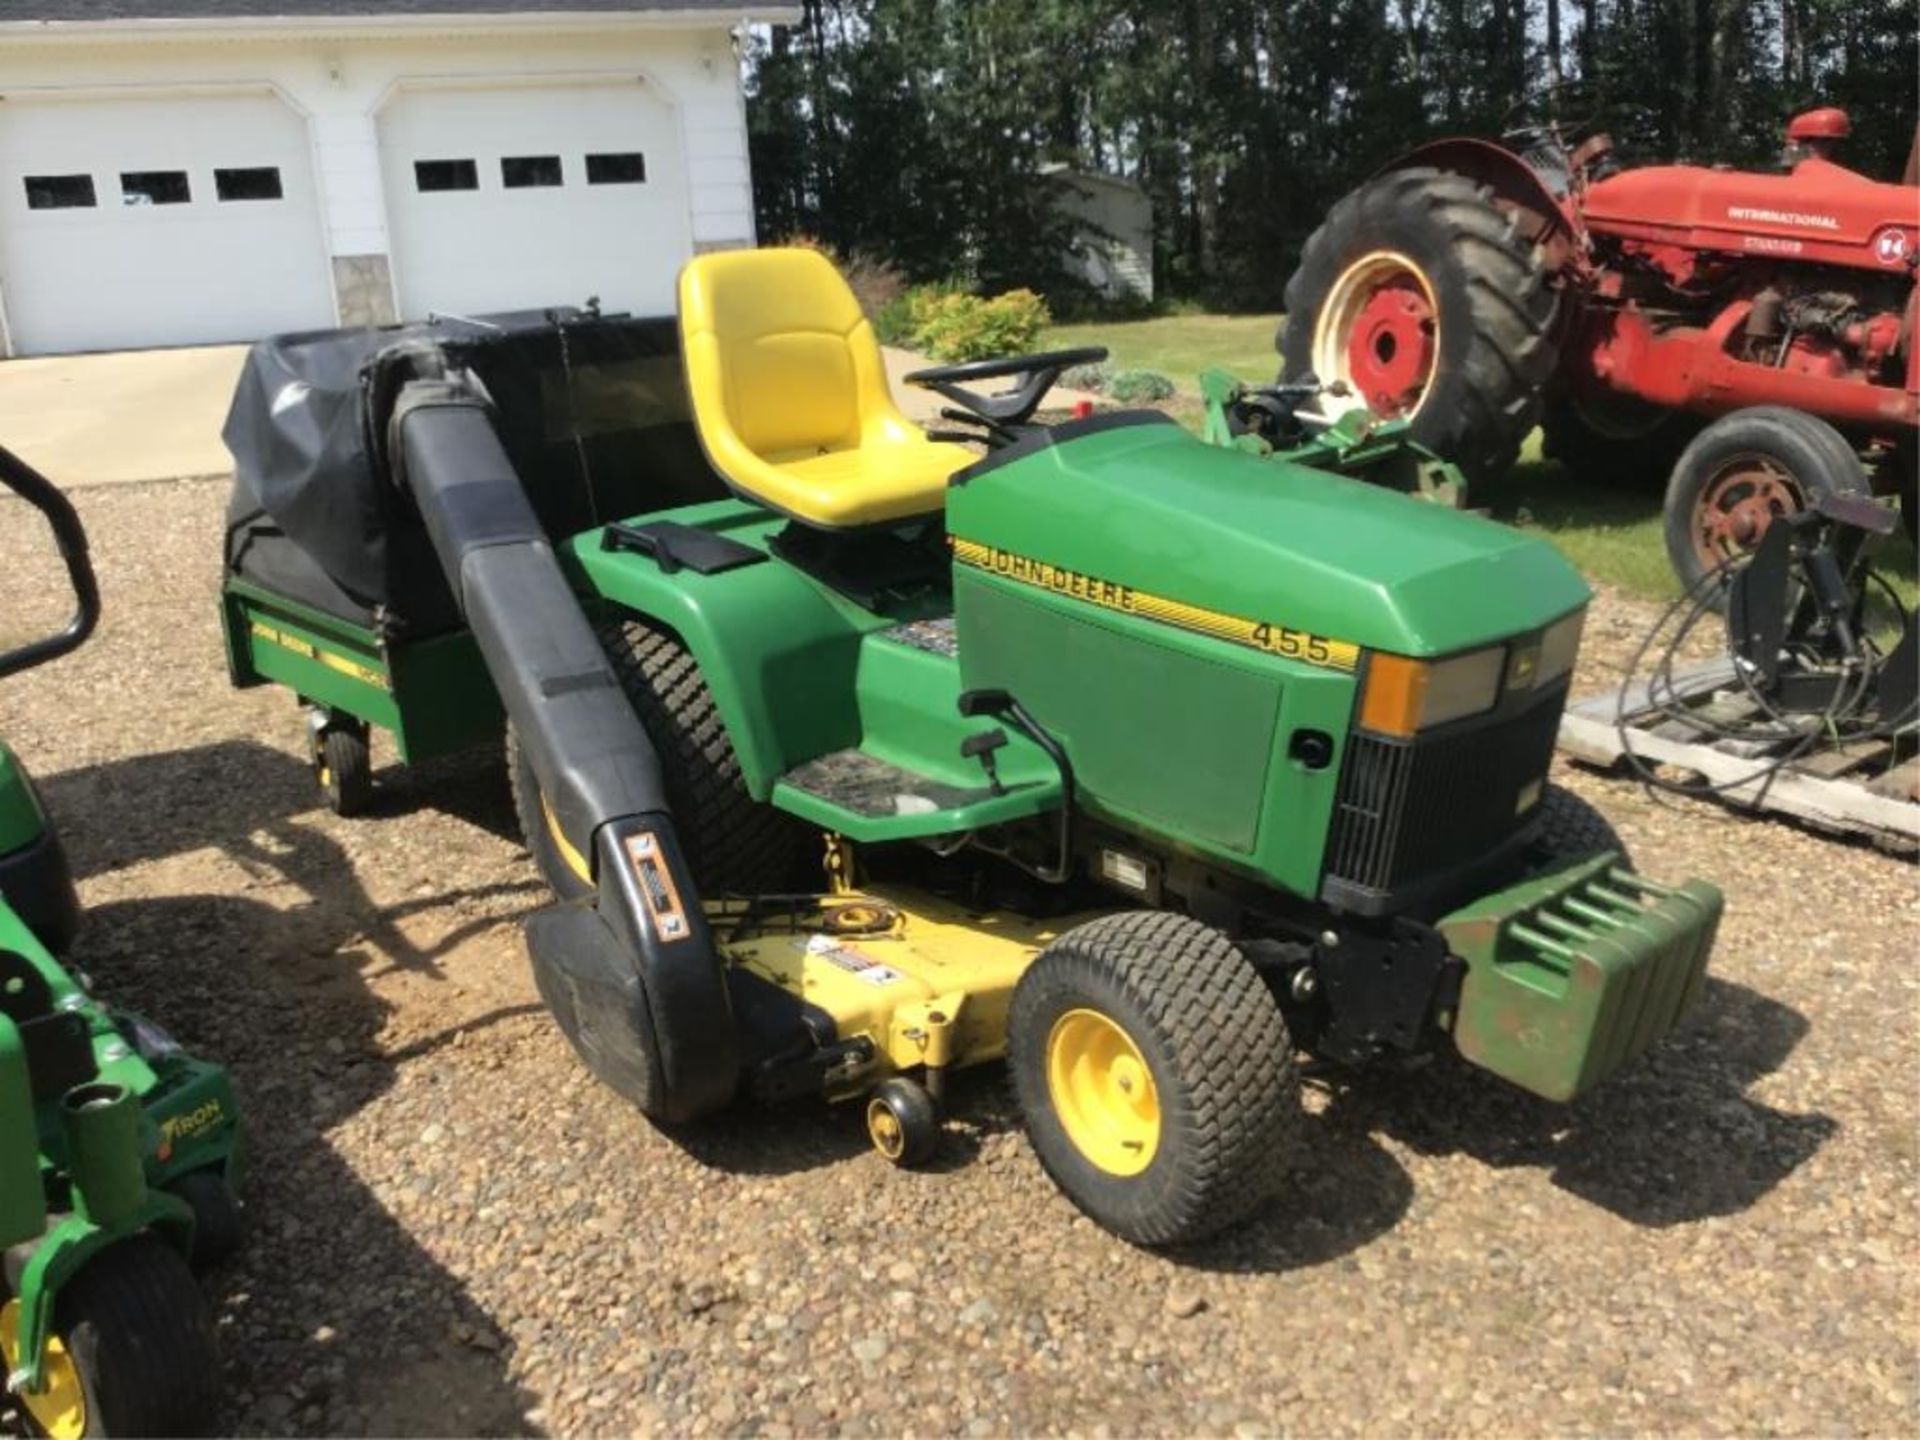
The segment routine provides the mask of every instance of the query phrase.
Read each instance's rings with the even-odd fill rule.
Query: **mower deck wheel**
[[[1192,918],[1169,912],[1130,912],[1101,918],[1067,932],[1044,950],[1017,985],[1008,1024],[1009,1063],[1021,1113],[1038,1158],[1069,1198],[1098,1223],[1135,1244],[1158,1246],[1198,1240],[1244,1217],[1277,1192],[1300,1111],[1293,1045],[1280,1009],[1259,973],[1227,937]]]
[[[937,1149],[940,1132],[938,1106],[929,1092],[914,1080],[898,1076],[883,1081],[867,1100],[866,1119],[869,1136],[876,1150],[892,1163],[905,1169],[930,1161]]]
[[[203,1296],[180,1254],[149,1234],[117,1243],[95,1257],[60,1291],[55,1306],[48,1386],[40,1395],[17,1397],[32,1427],[52,1440],[89,1440],[93,1437],[198,1435],[210,1431],[216,1418],[219,1370],[212,1319]],[[0,1355],[14,1363],[17,1301],[0,1310]]]

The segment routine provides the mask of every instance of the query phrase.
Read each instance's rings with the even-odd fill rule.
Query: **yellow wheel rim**
[[[58,1334],[47,1340],[43,1369],[44,1389],[16,1397],[35,1426],[52,1440],[81,1440],[87,1428],[87,1405],[78,1367]],[[0,1356],[9,1374],[22,1366],[18,1333],[20,1303],[14,1299],[0,1309]]]
[[[1070,1140],[1089,1161],[1105,1172],[1121,1176],[1139,1175],[1152,1163],[1160,1140],[1161,1114],[1155,1081],[1142,1051],[1124,1029],[1109,1017],[1089,1009],[1075,1009],[1059,1017],[1047,1041],[1046,1066],[1051,1104]]]
[[[891,1109],[882,1101],[876,1098],[869,1101],[867,1109],[867,1124],[870,1138],[879,1154],[891,1161],[897,1161],[905,1150],[905,1130]]]

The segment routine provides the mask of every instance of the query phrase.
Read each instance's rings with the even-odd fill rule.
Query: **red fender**
[[[1534,240],[1547,250],[1557,270],[1573,253],[1572,243],[1582,230],[1576,211],[1566,199],[1556,196],[1533,168],[1510,149],[1489,141],[1462,136],[1429,142],[1403,154],[1377,172],[1382,175],[1407,168],[1429,167],[1458,174],[1490,188],[1497,200],[1535,219]]]

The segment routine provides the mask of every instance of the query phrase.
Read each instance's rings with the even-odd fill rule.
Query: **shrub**
[[[1093,393],[1101,393],[1108,389],[1114,373],[1110,365],[1102,362],[1072,367],[1063,373],[1060,383],[1067,388]]]
[[[1016,289],[987,299],[950,285],[918,287],[907,296],[911,343],[944,364],[1029,353],[1052,317],[1044,300],[1030,290]]]
[[[1177,391],[1174,382],[1164,375],[1150,370],[1137,369],[1118,372],[1110,378],[1106,393],[1114,400],[1125,404],[1157,402],[1171,399]]]
[[[802,234],[787,238],[783,244],[789,247],[812,250],[824,256],[845,278],[865,314],[878,331],[885,315],[902,302],[907,292],[907,284],[903,272],[886,260],[859,252],[843,255],[832,246],[814,237]]]

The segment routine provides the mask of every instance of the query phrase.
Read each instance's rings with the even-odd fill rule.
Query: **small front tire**
[[[202,1169],[186,1174],[167,1187],[193,1209],[195,1220],[191,1264],[196,1269],[217,1265],[238,1251],[245,1242],[247,1230],[246,1216],[232,1188],[216,1170]]]
[[[1278,1006],[1259,973],[1227,937],[1189,917],[1163,912],[1129,912],[1092,921],[1061,936],[1030,967],[1015,990],[1008,1030],[1010,1068],[1026,1128],[1041,1163],[1071,1200],[1102,1226],[1138,1245],[1162,1246],[1200,1239],[1246,1217],[1280,1188],[1300,1111],[1292,1041]]]
[[[1735,411],[1703,429],[1685,449],[1674,468],[1665,499],[1664,534],[1671,565],[1683,586],[1690,590],[1744,562],[1774,522],[1807,508],[1824,494],[1863,499],[1871,497],[1870,481],[1854,447],[1830,424],[1816,416],[1786,407],[1764,406]]]

